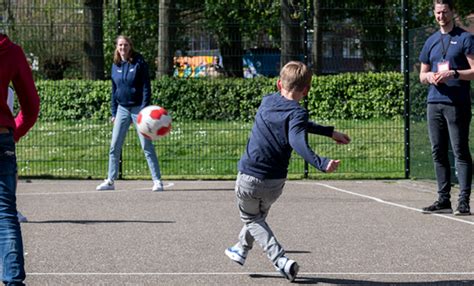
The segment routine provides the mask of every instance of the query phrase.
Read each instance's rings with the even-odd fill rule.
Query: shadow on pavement
[[[177,223],[174,221],[154,221],[134,220],[48,220],[44,221],[29,221],[26,223],[33,224],[58,224],[62,223],[67,224],[67,223],[74,224],[90,224],[111,223],[139,223],[154,224],[158,224]]]
[[[297,276],[293,283],[298,284],[316,284],[320,283],[338,285],[370,286],[461,286],[474,285],[474,280],[454,280],[434,281],[412,282],[377,282],[360,280],[344,279],[335,279],[316,277],[301,276]],[[273,275],[253,274],[248,275],[252,278],[265,278],[286,279],[278,274]]]

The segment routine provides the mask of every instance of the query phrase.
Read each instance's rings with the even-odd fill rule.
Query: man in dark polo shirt
[[[457,208],[453,214],[458,215],[471,215],[469,203],[471,191],[472,171],[472,160],[469,147],[469,131],[471,116],[470,80],[474,80],[474,36],[462,29],[455,26],[453,0],[434,0],[434,16],[441,29],[429,37],[425,43],[419,57],[421,64],[420,79],[421,83],[430,85],[427,101],[427,112],[429,135],[432,147],[432,154],[438,186],[438,199],[430,206],[423,208],[423,213],[452,213],[450,194],[451,189],[450,166],[448,158],[448,146],[450,141],[453,150],[458,177],[460,191]]]

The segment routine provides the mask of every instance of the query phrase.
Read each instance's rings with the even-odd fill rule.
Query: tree
[[[322,70],[322,43],[323,39],[322,36],[322,32],[321,13],[320,0],[313,0],[313,35],[312,50],[311,54],[312,58],[312,70],[314,74],[321,74]]]
[[[240,1],[232,0],[205,0],[205,16],[207,25],[213,32],[219,45],[219,49],[222,57],[223,65],[225,71],[228,76],[235,77],[243,77],[243,69],[242,58],[243,54],[241,25],[244,20],[245,14]]]
[[[14,25],[10,28],[16,32],[11,34],[15,41],[21,43],[24,50],[28,57],[33,56],[40,70],[36,73],[47,79],[51,79],[55,80],[67,77],[72,78],[82,78],[82,59],[84,56],[82,46],[82,38],[84,34],[84,28],[83,1],[78,2],[74,0],[49,0],[42,3],[33,3],[39,5],[32,5],[31,1],[5,1],[10,5],[11,19]]]
[[[83,78],[88,79],[104,79],[104,63],[103,40],[103,0],[84,0],[84,13],[86,26],[84,32],[84,51],[86,55],[84,61],[83,74]]]
[[[397,16],[390,7],[386,0],[363,0],[367,8],[358,11],[356,20],[359,24],[361,29],[361,42],[360,47],[367,66],[376,71],[394,70],[399,63],[400,40],[400,33],[395,34],[391,34],[390,31],[400,29],[400,23],[394,20]],[[364,7],[362,2],[360,7]],[[392,48],[392,43],[394,43]]]
[[[304,51],[303,48],[303,30],[301,26],[302,20],[301,6],[303,1],[299,0],[281,0],[281,58],[280,65],[281,67],[291,60],[301,60]]]
[[[223,60],[224,68],[229,76],[242,77],[243,73],[242,58],[244,50],[265,44],[270,39],[275,43],[280,37],[280,27],[278,26],[280,13],[279,8],[279,2],[270,0],[206,0],[204,17],[206,26],[213,34],[219,46]]]
[[[121,34],[128,36],[132,39],[135,49],[143,55],[150,67],[150,76],[154,78],[156,70],[154,67],[157,55],[158,23],[158,14],[159,5],[157,0],[120,0],[121,6],[120,13],[117,13],[117,6],[116,1],[107,1],[105,5],[109,7],[106,10],[104,22],[105,31],[104,36],[104,46],[106,62],[112,64],[113,53],[115,49],[115,40],[118,35],[117,23],[120,22]],[[110,68],[105,70],[109,72]]]
[[[158,45],[157,68],[156,73],[157,77],[170,74],[171,69],[172,65],[172,52],[170,48],[170,8],[171,0],[159,0],[159,15],[158,38]]]

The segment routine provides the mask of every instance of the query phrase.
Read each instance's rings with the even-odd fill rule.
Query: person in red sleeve
[[[25,273],[24,266],[23,245],[20,225],[17,218],[16,201],[16,181],[17,167],[15,145],[28,131],[35,123],[38,117],[40,101],[26,57],[21,47],[11,42],[7,35],[0,33],[0,258],[3,262],[2,282],[7,285],[24,285]],[[20,110],[15,118],[7,104],[8,94],[8,86],[11,81],[16,92]]]

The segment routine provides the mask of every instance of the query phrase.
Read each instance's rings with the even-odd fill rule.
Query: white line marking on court
[[[125,189],[107,190],[103,190],[99,191],[94,189],[92,189],[89,191],[84,191],[52,192],[40,192],[42,193],[37,192],[33,193],[18,193],[15,195],[20,196],[27,196],[48,195],[60,195],[81,194],[99,194],[104,193],[125,192],[131,192],[136,191],[151,190],[151,188],[138,188],[134,189]],[[172,183],[167,183],[169,184],[164,185],[164,188],[170,188],[174,186],[176,184]]]
[[[185,276],[183,275],[192,276],[209,276],[244,275],[277,275],[277,272],[182,272],[146,273],[139,273],[135,272],[127,273],[111,273],[89,272],[85,272],[81,273],[28,273],[29,276],[105,276]],[[421,276],[426,275],[426,276],[435,275],[465,275],[467,276],[474,275],[474,272],[386,272],[388,273],[380,272],[300,272],[298,276],[305,275],[313,275],[317,276],[330,275],[347,275],[362,276],[366,275],[387,276],[393,275],[394,276],[402,276],[417,275]]]
[[[335,190],[341,192],[369,199],[381,203],[397,207],[415,211],[420,212],[423,210],[415,208],[395,203],[390,202],[376,197],[366,195],[350,191],[335,187],[327,184],[319,183],[314,183],[314,184]],[[427,215],[431,215],[440,217],[472,225],[474,225],[474,222],[469,221],[441,214],[424,214]]]
[[[169,183],[163,186],[163,188],[166,188],[164,189],[172,187],[176,184],[172,183]],[[136,190],[148,190],[151,188],[139,188],[137,189],[133,189]]]

